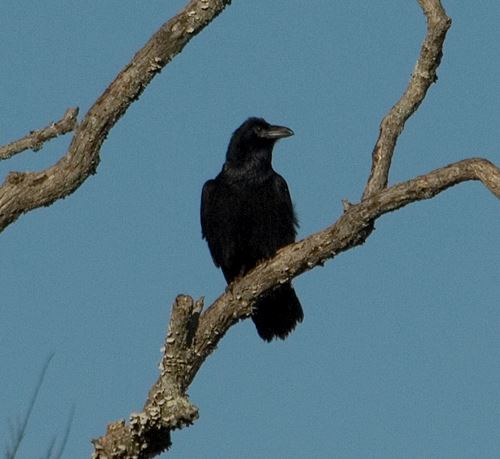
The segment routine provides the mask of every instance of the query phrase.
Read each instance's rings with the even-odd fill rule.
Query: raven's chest
[[[263,182],[246,182],[242,181],[228,184],[221,189],[222,194],[218,197],[225,202],[234,213],[234,218],[247,218],[251,219],[257,216],[269,218],[279,212],[279,196],[271,179]]]

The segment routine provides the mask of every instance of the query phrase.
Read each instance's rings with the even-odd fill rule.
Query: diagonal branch
[[[230,290],[222,295],[201,315],[195,339],[195,356],[208,356],[216,347],[220,339],[231,325],[251,314],[251,306],[262,293],[324,263],[338,254],[364,243],[367,235],[365,231],[375,219],[414,202],[431,198],[445,190],[464,181],[475,180],[481,181],[500,200],[500,169],[488,160],[479,158],[473,158],[460,161],[386,189],[359,203],[351,206],[333,225],[300,241],[286,247],[279,251],[275,257],[261,264],[240,280],[232,285]],[[202,361],[192,367],[189,382],[193,378]]]
[[[40,150],[45,142],[56,137],[67,133],[75,129],[77,122],[78,108],[70,108],[65,113],[62,119],[56,122],[51,123],[49,126],[38,130],[32,131],[22,138],[4,146],[0,147],[0,160],[8,159],[16,154],[29,149],[36,151]]]
[[[427,33],[421,48],[419,57],[408,85],[403,95],[381,122],[379,135],[372,154],[372,161],[371,172],[363,194],[364,199],[376,193],[387,186],[390,167],[397,140],[402,131],[407,120],[418,108],[422,102],[431,84],[438,80],[436,73],[441,60],[443,46],[447,31],[451,25],[451,20],[447,15],[439,0],[418,0],[427,20]]]
[[[90,175],[94,174],[99,163],[99,155],[101,146],[109,132],[130,106],[140,95],[153,78],[183,49],[185,45],[230,4],[232,0],[191,0],[183,10],[164,24],[160,28],[119,74],[89,110],[76,130],[67,153],[54,165],[40,172],[31,173],[23,172],[13,172],[9,174],[0,189],[0,232],[22,214],[36,208],[48,205],[74,192]]]
[[[201,314],[202,300],[195,302],[191,297],[183,295],[177,297],[172,308],[172,314],[159,378],[151,390],[142,413],[132,415],[129,425],[122,421],[110,425],[105,436],[93,441],[95,448],[94,459],[102,459],[107,457],[126,458],[131,457],[146,458],[162,451],[170,446],[170,431],[189,425],[197,419],[198,413],[186,396],[186,391],[201,366],[230,327],[251,314],[253,303],[266,291],[334,258],[338,254],[364,243],[368,234],[366,230],[376,218],[414,202],[431,198],[452,186],[468,180],[479,180],[496,196],[500,199],[500,169],[485,159],[475,158],[460,161],[403,183],[387,188],[357,204],[351,205],[335,224],[279,251],[275,257],[262,263],[244,277],[236,282],[207,309]]]

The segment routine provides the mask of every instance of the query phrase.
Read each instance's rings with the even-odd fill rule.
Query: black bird
[[[274,145],[279,139],[294,135],[293,131],[287,127],[271,125],[261,118],[248,118],[232,135],[222,170],[215,179],[206,181],[202,191],[201,208],[201,219],[202,235],[207,241],[215,265],[221,268],[228,284],[247,273],[264,259],[272,257],[279,248],[294,242],[298,225],[286,181],[272,169],[272,153]],[[266,294],[255,304],[252,317],[260,337],[267,341],[277,338],[284,339],[303,318],[303,311],[292,285],[288,282]]]

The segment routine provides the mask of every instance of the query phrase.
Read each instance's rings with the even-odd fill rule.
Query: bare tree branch
[[[451,25],[451,20],[447,15],[441,4],[440,0],[418,0],[427,20],[427,32],[421,48],[419,57],[407,88],[401,98],[391,109],[381,122],[379,135],[372,154],[372,160],[371,173],[363,194],[363,199],[372,195],[387,186],[390,166],[397,140],[402,131],[407,120],[418,108],[422,102],[431,84],[437,81],[437,69],[441,61],[443,46],[447,31]]]
[[[179,295],[174,302],[166,342],[160,377],[151,390],[142,413],[132,415],[129,424],[121,421],[110,425],[105,436],[93,441],[95,448],[94,459],[107,457],[126,458],[132,457],[143,458],[152,457],[170,446],[170,431],[190,424],[198,418],[198,411],[187,398],[186,391],[205,359],[210,355],[229,328],[237,322],[250,316],[253,304],[264,292],[324,263],[338,254],[363,243],[367,236],[366,230],[376,218],[414,202],[431,198],[450,187],[467,180],[479,180],[496,196],[500,199],[500,169],[486,159],[477,158],[460,161],[403,183],[387,188],[357,204],[352,204],[335,224],[279,251],[275,257],[262,263],[244,277],[236,282],[205,311],[201,315],[202,299],[195,302],[189,296]]]
[[[121,72],[89,110],[76,130],[67,153],[54,165],[40,172],[10,172],[0,190],[0,232],[22,214],[36,208],[52,204],[55,200],[63,198],[75,191],[90,175],[94,174],[99,163],[99,154],[101,146],[110,130],[143,91],[153,78],[183,49],[185,45],[230,4],[232,0],[191,0],[184,9],[168,21],[159,29]]]
[[[16,141],[10,143],[4,146],[0,147],[0,160],[8,159],[16,154],[28,149],[32,149],[34,152],[40,150],[45,142],[60,135],[66,134],[74,129],[77,123],[78,108],[70,108],[65,113],[62,119],[44,128],[37,130],[31,132],[24,137]]]

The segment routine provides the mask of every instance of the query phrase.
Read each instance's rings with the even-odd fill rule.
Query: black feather
[[[293,242],[296,235],[297,221],[286,181],[274,171],[271,164],[273,147],[278,139],[293,135],[293,131],[285,127],[271,125],[261,118],[249,118],[232,135],[222,170],[215,179],[207,181],[202,189],[201,212],[202,235],[207,241],[215,265],[221,268],[228,284],[235,279],[244,275],[261,261],[274,255],[278,249]],[[302,307],[290,283],[285,284],[266,294],[256,303],[252,317],[260,336],[265,340],[269,341],[276,337],[284,339],[303,318]]]

